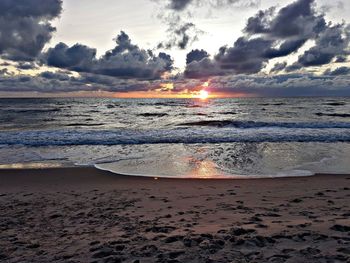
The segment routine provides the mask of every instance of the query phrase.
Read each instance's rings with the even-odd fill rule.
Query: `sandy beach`
[[[270,179],[236,180],[158,179],[121,176],[97,170],[93,168],[64,168],[60,169],[26,170],[0,170],[0,262],[7,262],[272,262],[350,262],[350,175],[319,175],[310,177]]]

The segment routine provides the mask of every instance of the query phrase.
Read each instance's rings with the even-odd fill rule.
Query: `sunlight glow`
[[[198,160],[193,158],[189,158],[189,163],[194,168],[186,175],[191,178],[195,178],[208,179],[213,178],[215,179],[224,178],[224,175],[220,174],[215,163],[213,161],[209,160]]]
[[[208,91],[204,90],[201,90],[199,93],[199,98],[203,100],[206,100],[209,96],[209,95]]]

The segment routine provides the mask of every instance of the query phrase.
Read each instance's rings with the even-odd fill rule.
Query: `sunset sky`
[[[67,96],[126,97],[175,97],[188,98],[200,96],[201,89],[207,91],[210,97],[273,96],[350,96],[350,65],[349,61],[350,25],[350,1],[302,0],[167,0],[135,0],[123,1],[103,0],[99,1],[89,0],[0,0],[0,97],[48,97]]]

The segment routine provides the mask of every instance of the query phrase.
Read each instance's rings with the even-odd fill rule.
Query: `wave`
[[[71,127],[85,127],[83,126],[88,127],[98,126],[102,126],[105,124],[101,123],[70,123],[72,124],[68,124],[64,126]]]
[[[148,117],[161,117],[168,116],[168,114],[166,113],[141,113],[136,115],[139,115],[137,116]]]
[[[10,109],[5,109],[1,111],[7,111],[13,113],[21,113],[30,114],[43,113],[60,112],[61,110],[60,108],[46,109],[12,109],[8,108]]]
[[[228,111],[230,112],[218,112],[218,114],[223,115],[235,115],[238,113],[236,112]]]
[[[272,173],[273,174],[216,174],[210,179],[217,179],[215,180],[226,179],[251,179],[274,178],[298,177],[310,177],[316,174],[312,172],[307,170],[288,170],[288,171]],[[173,173],[169,174],[157,174],[157,170],[153,173],[142,173],[124,172],[119,170],[117,165],[114,167],[109,167],[108,163],[106,167],[104,164],[95,164],[93,165],[96,169],[109,172],[118,175],[128,176],[143,177],[159,178],[176,179],[203,179],[207,180],[209,177],[201,177],[195,174],[193,175],[183,175],[179,174],[175,175]]]
[[[346,122],[261,122],[251,121],[229,120],[205,120],[201,121],[181,123],[177,126],[194,126],[217,127],[231,127],[243,129],[264,128],[281,128],[310,129],[319,129],[334,128],[334,129],[338,128],[345,129],[350,128],[350,123]]]
[[[345,106],[346,104],[346,102],[329,102],[327,103],[326,104],[326,105],[333,106]]]
[[[48,146],[89,145],[120,145],[143,144],[172,144],[181,143],[186,144],[209,143],[217,143],[250,142],[254,143],[265,142],[350,142],[350,129],[338,129],[330,128],[330,123],[327,128],[317,129],[308,129],[304,128],[300,129],[271,129],[270,125],[268,129],[247,129],[225,128],[216,129],[210,128],[193,129],[183,128],[164,130],[160,129],[156,130],[78,130],[74,129],[60,130],[51,130],[13,131],[0,132],[0,145]],[[333,127],[345,126],[348,128],[350,124],[346,125],[337,125],[333,124]]]
[[[349,118],[350,116],[350,114],[344,113],[328,113],[316,112],[318,113],[315,113],[315,115],[320,116],[337,117],[344,118]]]

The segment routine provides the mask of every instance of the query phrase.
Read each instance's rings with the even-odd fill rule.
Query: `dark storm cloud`
[[[112,92],[147,91],[150,87],[150,82],[118,79],[111,77],[86,73],[82,73],[82,75],[78,77],[73,76],[70,74],[62,72],[43,72],[37,76],[19,75],[5,75],[0,73],[0,92],[29,92],[52,93],[81,92],[81,91],[92,92],[97,92],[101,91]]]
[[[295,39],[291,40],[286,40],[277,48],[271,48],[264,54],[266,54],[266,58],[271,59],[269,58],[274,58],[283,57],[293,53],[294,52],[295,52],[300,48],[306,43],[307,39],[299,39],[293,40]]]
[[[271,48],[273,41],[268,39],[260,38],[248,39],[244,37],[241,37],[235,42],[233,47],[221,47],[218,54],[214,58],[213,60],[208,59],[204,59],[200,61],[193,61],[186,65],[185,76],[189,78],[203,78],[205,73],[208,76],[222,75],[227,74],[251,74],[260,72],[271,55]]]
[[[204,58],[208,58],[209,56],[209,55],[205,50],[201,49],[202,50],[195,49],[188,53],[186,57],[186,64],[188,64],[194,61],[200,61]]]
[[[297,64],[305,67],[312,66],[318,66],[330,63],[333,59],[337,57],[341,57],[349,54],[348,48],[350,41],[350,28],[346,27],[342,24],[338,24],[333,26],[329,26],[322,32],[316,40],[315,45],[300,56],[299,56]]]
[[[184,74],[185,77],[191,79],[205,79],[209,77],[207,76],[217,76],[224,75],[224,71],[220,68],[219,69],[218,63],[209,58],[205,58],[197,62],[196,60],[195,60],[188,64],[187,65]]]
[[[115,48],[111,50],[106,52],[105,57],[105,58],[109,59],[109,58],[114,56],[125,51],[130,51],[139,49],[138,48],[137,46],[132,44],[131,41],[131,40],[127,34],[123,31],[121,31],[119,35],[114,39],[116,43],[117,44]]]
[[[43,56],[42,60],[50,66],[67,69],[79,72],[83,72],[92,73],[122,78],[151,79],[159,79],[163,73],[172,70],[173,61],[170,56],[162,52],[157,55],[149,50],[140,49],[137,45],[132,44],[128,35],[123,31],[115,38],[116,44],[114,49],[107,51],[101,58],[96,58],[96,49],[79,44],[69,47],[66,44],[62,43],[57,44],[54,48],[50,48]]]
[[[75,44],[74,46],[70,47],[63,43],[58,43],[54,48],[50,48],[44,56],[46,61],[47,65],[60,68],[66,68],[71,70],[80,71],[89,70],[94,62],[96,54],[96,49],[90,48],[86,46],[79,44]]]
[[[82,88],[81,84],[77,85],[72,81],[61,81],[57,79],[53,78],[48,78],[37,76],[16,75],[14,76],[0,76],[0,91],[5,92],[43,92],[52,93],[64,91],[76,91]]]
[[[45,79],[55,80],[66,81],[71,79],[71,78],[68,74],[53,72],[46,71],[39,74],[39,77],[41,77]]]
[[[348,55],[349,39],[349,27],[344,24],[338,24],[334,25],[325,21],[324,14],[318,14],[315,5],[314,0],[298,0],[278,10],[271,8],[264,11],[260,11],[254,16],[248,19],[247,24],[244,30],[245,35],[237,39],[231,48],[226,46],[220,48],[218,53],[211,62],[207,61],[204,64],[199,61],[193,61],[187,65],[185,73],[187,77],[203,76],[201,72],[196,73],[194,70],[201,71],[203,66],[208,76],[228,74],[250,74],[259,73],[267,64],[271,59],[285,57],[298,51],[307,41],[311,40],[315,41],[315,46],[311,48],[299,57],[298,62],[292,65],[282,67],[278,65],[281,70],[293,71],[310,66],[317,66],[327,64],[333,61],[336,57],[340,58]],[[208,70],[208,64],[213,65],[213,71]],[[277,71],[278,67],[272,70]]]
[[[170,71],[173,67],[173,61],[170,56],[162,52],[157,55],[150,50],[141,49],[136,45],[131,44],[131,41],[128,35],[123,32],[116,38],[116,46],[113,50],[106,52],[106,54],[100,58],[94,63],[90,72],[105,75],[116,77],[125,78],[150,79],[159,79],[163,73]]]
[[[18,62],[16,66],[18,69],[27,70],[32,69],[36,69],[37,67],[37,65],[35,63],[31,62],[19,62],[19,64]]]
[[[0,5],[0,16],[6,16],[29,17],[45,17],[52,18],[57,16],[61,13],[62,7],[62,0],[1,0]]]
[[[55,29],[50,22],[53,18],[59,16],[62,10],[62,0],[0,0],[0,56],[3,58],[10,59],[16,61],[30,61],[35,59],[40,53],[46,43],[50,40]]]
[[[339,56],[335,59],[336,64],[337,63],[342,63],[347,61],[347,57],[343,55],[341,55]]]
[[[224,70],[230,70],[236,74],[246,73],[250,74],[259,72],[264,66],[264,64],[268,59],[268,54],[274,41],[262,38],[247,39],[241,36],[234,44],[232,48],[222,47],[219,52],[215,57],[216,62],[219,63],[220,67]]]
[[[324,75],[338,76],[341,75],[350,75],[350,67],[340,67],[333,70],[327,69],[324,73]]]
[[[286,66],[284,70],[287,72],[291,72],[296,71],[301,69],[302,67],[300,64],[296,63],[293,64],[288,66]]]
[[[324,17],[317,14],[314,8],[314,0],[299,0],[281,9],[276,13],[276,8],[271,8],[265,11],[259,11],[257,15],[248,19],[248,22],[245,31],[250,34],[258,34],[263,33],[269,36],[278,37],[283,39],[293,37],[297,37],[297,39],[309,38],[314,36],[325,28],[326,24]]]
[[[281,71],[285,69],[287,65],[287,62],[283,62],[281,63],[276,63],[271,70],[271,72],[277,72]]]
[[[169,6],[169,8],[177,11],[181,11],[185,9],[193,0],[171,0]]]

